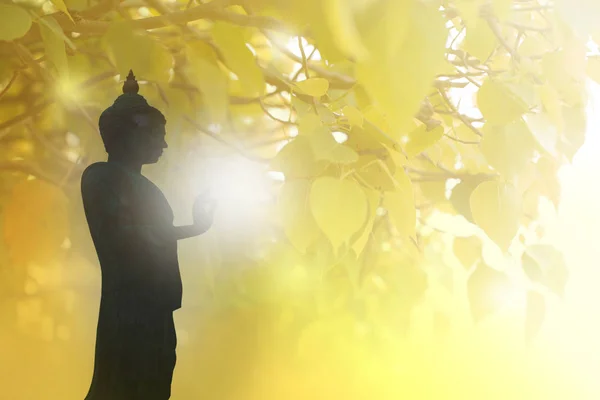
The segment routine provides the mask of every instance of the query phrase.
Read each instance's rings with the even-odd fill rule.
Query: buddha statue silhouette
[[[86,400],[162,400],[170,397],[173,372],[176,360],[176,335],[172,313],[181,307],[182,287],[177,254],[177,240],[199,235],[210,229],[216,204],[203,195],[198,196],[193,207],[194,224],[186,226],[173,226],[173,212],[161,190],[141,174],[142,165],[156,163],[167,146],[165,139],[165,116],[138,94],[139,87],[131,69],[123,87],[123,94],[99,116],[99,127],[108,157],[107,162],[98,162],[86,167],[81,179],[81,190],[86,218],[101,267],[102,287],[96,342],[93,378]]]

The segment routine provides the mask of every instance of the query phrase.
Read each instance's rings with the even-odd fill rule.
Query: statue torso
[[[100,162],[91,165],[84,171],[81,184],[84,207],[90,231],[99,259],[102,271],[102,300],[124,304],[141,304],[174,310],[181,306],[182,287],[177,254],[177,239],[156,235],[150,240],[149,235],[173,225],[173,212],[167,200],[159,188],[141,174],[114,163]]]

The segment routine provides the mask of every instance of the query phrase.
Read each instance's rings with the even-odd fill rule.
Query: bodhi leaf
[[[13,189],[8,203],[3,211],[3,234],[11,257],[17,265],[25,265],[30,262],[34,262],[42,264],[52,261],[58,255],[61,245],[69,233],[68,200],[63,192],[57,187],[47,182],[35,179],[18,183]]]
[[[154,80],[160,82],[168,82],[169,78],[169,70],[172,66],[173,61],[170,53],[163,45],[156,41],[146,34],[134,31],[130,21],[120,21],[111,23],[103,38],[104,43],[112,60],[116,65],[118,71],[123,77],[127,75],[130,69],[134,71],[137,79],[143,79]]]
[[[323,125],[319,116],[312,114],[308,114],[299,119],[299,135],[303,138],[307,139],[310,144],[315,160],[326,160],[334,163],[345,164],[351,164],[357,162],[359,158],[358,154],[352,148],[340,143],[336,141],[328,127]]]
[[[228,79],[223,71],[219,66],[217,62],[217,57],[213,49],[206,44],[198,41],[188,45],[188,57],[189,65],[186,71],[187,75],[191,77],[203,96],[205,106],[212,120],[217,123],[225,121],[229,104],[228,91]]]
[[[489,123],[501,125],[510,123],[517,119],[528,110],[527,105],[500,82],[488,79],[483,84],[477,93],[477,105],[483,116]]]
[[[538,244],[530,246],[525,251],[522,256],[522,265],[525,273],[532,281],[537,282],[547,287],[559,296],[563,297],[568,275],[568,271],[563,254],[554,247],[549,245]]]
[[[261,96],[265,90],[265,81],[262,71],[257,64],[255,57],[246,45],[243,28],[224,22],[219,21],[214,24],[212,30],[212,35],[225,60],[226,65],[231,71],[235,73],[241,83],[245,95],[251,97]]]
[[[365,193],[355,181],[347,179],[337,179],[330,177],[322,177],[315,180],[310,191],[310,206],[317,224],[329,239],[336,250],[356,232],[360,229],[367,217],[369,205]]]
[[[476,236],[472,236],[468,237],[455,237],[453,244],[453,251],[455,255],[465,268],[470,269],[474,265],[476,261],[480,259],[482,254],[482,244],[480,239]]]
[[[422,125],[411,131],[408,136],[409,140],[406,145],[405,150],[408,156],[414,156],[419,154],[433,145],[443,137],[444,129],[441,125],[429,130],[426,125]]]
[[[473,190],[484,180],[477,178],[472,179],[466,179],[457,184],[452,190],[450,197],[450,201],[455,210],[464,217],[468,221],[475,224],[471,211],[470,200]]]
[[[481,150],[491,166],[506,177],[511,178],[519,174],[528,162],[532,159],[535,146],[535,142],[530,131],[525,123],[519,120],[505,126],[497,126],[486,124],[483,129],[484,136],[481,142]]]
[[[369,31],[363,35],[365,43],[370,52],[369,58],[356,64],[356,80],[362,84],[378,108],[388,119],[395,130],[402,131],[409,126],[428,92],[435,77],[443,69],[445,45],[448,35],[444,20],[439,11],[432,6],[425,5],[420,2],[396,1],[375,2],[375,6],[390,7],[389,14],[385,11],[383,15],[400,17],[404,20],[388,24],[374,24],[368,15],[362,16]],[[397,65],[403,65],[402,74],[397,71]],[[404,34],[410,31],[410,39]],[[398,8],[406,10],[399,13]]]
[[[315,157],[309,139],[302,136],[298,136],[285,145],[271,162],[272,167],[279,171],[283,172],[286,178],[308,178],[314,176],[317,172],[318,166],[315,161]]]
[[[74,22],[74,21],[68,10],[64,0],[51,0],[51,1],[58,10],[61,11],[67,15],[72,22]]]
[[[343,115],[347,118],[350,125],[362,127],[363,126],[364,118],[363,114],[356,108],[352,106],[347,105],[342,109]]]
[[[320,97],[326,94],[329,87],[329,83],[326,79],[322,78],[310,78],[303,81],[297,82],[295,85],[299,91],[305,94],[315,97]]]
[[[65,43],[62,36],[62,29],[53,17],[49,16],[44,17],[46,24],[40,24],[40,30],[44,45],[46,55],[53,65],[57,74],[59,77],[68,76],[68,65],[67,56],[65,48]]]
[[[389,168],[382,160],[373,155],[369,155],[365,156],[361,156],[355,166],[358,179],[370,188],[381,191],[394,191],[396,188],[396,184]]]
[[[0,4],[0,40],[11,41],[24,36],[29,30],[32,24],[32,19],[26,10],[18,6],[7,4]]]
[[[529,291],[527,295],[526,317],[525,324],[525,339],[528,344],[530,344],[538,333],[544,321],[546,312],[546,304],[545,297],[541,293],[533,291]]]
[[[415,235],[416,221],[416,211],[413,187],[409,177],[405,172],[403,168],[398,168],[394,176],[397,186],[395,191],[386,192],[384,198],[383,205],[387,210],[394,224],[401,235],[408,237]]]
[[[496,36],[489,26],[489,25],[484,19],[479,19],[469,24],[463,47],[465,51],[480,60],[484,61],[488,59],[495,49],[498,44]]]
[[[514,290],[510,281],[506,274],[490,267],[480,260],[476,268],[471,274],[467,283],[467,287],[468,297],[473,318],[478,322],[492,313],[498,310],[505,304],[506,300]]]
[[[495,181],[485,181],[477,186],[473,191],[470,198],[470,204],[473,218],[476,224],[483,229],[490,239],[494,241],[502,250],[506,251],[510,245],[518,230],[520,213],[520,207],[517,190],[511,185]]]
[[[530,114],[525,117],[525,120],[527,125],[542,149],[555,157],[557,154],[558,131],[557,129],[546,115],[541,113],[539,114]]]
[[[357,257],[360,256],[366,245],[367,244],[372,232],[376,214],[377,209],[379,206],[381,199],[381,193],[377,191],[362,188],[365,192],[369,204],[369,208],[368,221],[365,228],[355,241],[353,241],[352,247]]]
[[[320,231],[311,212],[309,202],[309,196],[311,185],[310,180],[301,179],[296,180],[285,181],[280,192],[278,206],[285,233],[293,246],[301,252],[304,253],[309,245],[313,243],[320,235]]]

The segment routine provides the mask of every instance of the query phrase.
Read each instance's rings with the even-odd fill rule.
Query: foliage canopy
[[[600,80],[597,21],[600,14],[595,1],[489,0],[216,0],[210,1],[110,0],[28,1],[0,3],[0,111],[2,221],[11,286],[19,293],[27,280],[26,266],[46,260],[61,260],[71,252],[91,253],[79,201],[79,175],[86,165],[105,157],[97,128],[98,115],[120,94],[121,83],[132,68],[149,103],[163,111],[167,117],[170,149],[167,166],[152,170],[158,182],[170,182],[170,172],[192,152],[200,157],[234,153],[286,177],[271,182],[276,205],[265,229],[221,247],[221,265],[254,265],[210,274],[201,279],[217,298],[246,310],[249,304],[260,304],[273,312],[276,329],[298,329],[301,344],[317,354],[328,343],[319,341],[317,332],[349,332],[354,321],[374,325],[381,341],[407,329],[411,310],[433,285],[446,286],[448,264],[460,262],[468,271],[468,294],[474,319],[479,320],[502,306],[488,297],[495,290],[512,290],[508,273],[482,257],[485,246],[512,257],[521,267],[515,274],[528,278],[529,298],[527,335],[532,338],[542,322],[545,296],[552,292],[561,296],[568,274],[559,251],[543,242],[543,230],[538,218],[541,198],[559,207],[558,168],[571,161],[585,139],[586,79]],[[431,227],[431,218],[454,215],[460,228],[445,233]],[[172,183],[173,194],[186,192]],[[360,340],[347,333],[342,341]]]

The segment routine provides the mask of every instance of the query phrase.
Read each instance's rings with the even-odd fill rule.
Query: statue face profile
[[[168,147],[165,139],[166,135],[166,125],[150,115],[140,114],[136,114],[131,117],[137,126],[130,131],[125,133],[121,142],[119,158],[125,158],[140,164],[152,164],[157,162],[163,153],[164,149]]]
[[[132,136],[137,142],[134,148],[138,154],[138,159],[144,164],[149,164],[156,163],[168,146],[165,139],[166,135],[166,128],[165,124],[154,119],[149,115],[142,115],[138,114],[133,116],[133,120],[136,122],[137,126]]]

